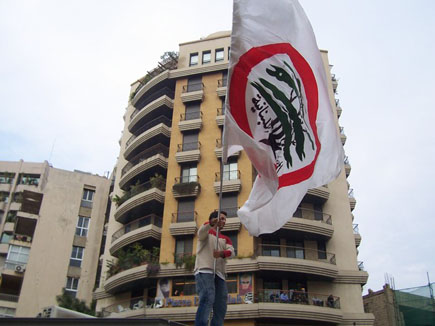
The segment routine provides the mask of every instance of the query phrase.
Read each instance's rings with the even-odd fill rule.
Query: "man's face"
[[[219,228],[223,228],[225,225],[226,221],[226,217],[223,213],[222,215],[221,213],[219,222],[218,224]]]

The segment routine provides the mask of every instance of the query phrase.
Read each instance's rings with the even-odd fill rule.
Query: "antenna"
[[[51,160],[52,154],[54,149],[55,143],[57,138],[56,137],[53,141],[53,142],[50,153],[48,161],[49,163]]]

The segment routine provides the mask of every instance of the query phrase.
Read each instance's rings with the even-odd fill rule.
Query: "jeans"
[[[213,317],[211,321],[211,326],[222,326],[223,324],[227,308],[227,302],[228,292],[226,282],[216,275],[205,273],[200,273],[195,275],[196,285],[196,290],[199,296],[199,303],[195,320],[195,326],[207,326],[210,313],[213,309]]]

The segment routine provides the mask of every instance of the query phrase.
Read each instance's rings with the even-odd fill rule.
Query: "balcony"
[[[182,90],[181,99],[183,103],[185,103],[195,101],[202,101],[204,96],[204,84],[201,82],[197,83],[194,83],[186,85],[183,86]]]
[[[216,122],[219,127],[222,127],[224,125],[225,119],[225,109],[224,107],[222,108],[217,108]]]
[[[139,213],[146,209],[152,209],[152,206],[156,206],[156,203],[163,204],[165,195],[165,181],[161,182],[147,182],[143,184],[136,185],[129,191],[125,192],[123,196],[116,200],[116,203],[118,206],[114,216],[116,221],[123,223],[128,219],[128,213],[133,210]]]
[[[166,174],[165,172],[167,168],[169,151],[168,147],[161,144],[158,144],[146,149],[138,154],[129,161],[124,167],[121,172],[121,177],[119,185],[122,189],[130,184],[133,179],[139,175],[145,173],[144,177],[146,179],[152,176],[156,173],[156,169],[158,174]],[[144,172],[150,171],[147,173]]]
[[[131,136],[126,143],[125,147],[124,158],[128,160],[132,158],[130,156],[134,155],[143,150],[156,144],[161,143],[165,145],[169,145],[169,140],[171,133],[171,120],[163,116],[153,120],[143,126],[138,130],[136,134]]]
[[[182,132],[186,131],[190,131],[201,130],[202,126],[202,119],[203,113],[200,111],[197,111],[193,112],[187,112],[180,115],[180,120],[178,124],[179,130]]]
[[[348,156],[345,156],[344,162],[345,172],[346,174],[346,178],[349,177],[351,170],[351,165],[350,165]]]
[[[355,240],[355,243],[356,247],[360,247],[359,246],[361,242],[361,236],[359,232],[358,224],[353,224],[353,232]]]
[[[339,127],[340,132],[340,136],[343,147],[344,146],[346,142],[347,137],[346,136],[344,132],[344,127]]]
[[[112,256],[118,250],[132,243],[146,239],[152,238],[160,242],[161,236],[162,218],[154,214],[151,214],[133,221],[125,225],[114,233],[112,236],[110,251]]]
[[[185,143],[177,145],[177,152],[175,156],[177,163],[182,164],[180,163],[195,162],[199,162],[200,160],[200,150],[201,144],[198,140],[198,142]]]
[[[222,158],[222,150],[223,152],[222,145],[222,140],[220,139],[216,139],[215,154],[218,160]],[[240,153],[241,152],[237,152],[232,155],[228,157],[239,157]]]
[[[364,265],[365,264],[361,261],[356,262],[358,263],[358,270],[361,271],[365,271]]]
[[[335,94],[338,86],[338,81],[335,75],[336,74],[331,74],[331,77],[332,87]]]
[[[354,198],[353,189],[350,189],[348,195],[351,211],[353,211],[356,205],[356,199]]]
[[[197,218],[198,214],[194,211],[190,212],[180,212],[172,214],[172,219],[170,227],[170,233],[172,236],[189,235],[195,235],[198,229],[197,222]]]
[[[298,208],[298,210],[293,214],[293,218],[281,228],[284,229],[295,231],[303,232],[312,235],[316,237],[318,236],[323,237],[328,239],[332,237],[334,230],[332,223],[331,215],[318,211],[305,208]]]
[[[156,94],[157,98],[153,100],[149,103],[145,105],[142,109],[135,109],[130,117],[130,122],[128,125],[128,130],[133,133],[144,123],[148,121],[152,120],[161,115],[164,115],[168,117],[172,116],[173,102],[174,92],[167,88],[161,90]]]
[[[4,274],[21,278],[23,279],[26,268],[27,263],[20,262],[11,260],[5,260],[5,262],[3,266],[3,269],[2,274]]]
[[[192,197],[196,197],[200,194],[201,186],[199,182],[199,176],[193,175],[191,176],[187,176],[179,177],[175,178],[175,185],[174,183],[172,190],[174,198]]]
[[[225,97],[227,92],[227,78],[222,79],[218,80],[217,93],[218,96],[221,97]]]
[[[311,189],[308,190],[307,193],[304,198],[303,201],[316,204],[321,204],[323,205],[329,198],[330,192],[327,185]]]
[[[18,302],[19,298],[19,295],[15,295],[3,293],[0,293],[0,301],[17,302]]]
[[[241,174],[240,170],[236,170],[232,171],[224,171],[223,174],[222,192],[240,192],[241,188]],[[220,172],[216,172],[215,175],[214,189],[216,194],[220,194],[221,184]]]
[[[336,101],[336,105],[337,115],[338,119],[340,117],[342,113],[342,109],[340,105],[340,103],[338,99],[334,100]]]
[[[150,263],[144,262],[138,266],[131,267],[121,271],[107,278],[104,285],[104,289],[106,293],[114,294],[127,291],[133,288],[138,281],[143,281],[151,276],[149,267]]]
[[[336,266],[335,254],[320,250],[281,245],[261,244],[256,249],[257,261],[260,270],[268,270],[281,271],[310,274],[316,276],[334,279],[338,275],[338,270]]]
[[[116,303],[106,307],[102,311],[104,319],[108,317],[115,318],[125,318],[140,317],[144,317],[145,313],[145,308],[149,308],[155,303],[155,298],[136,297],[134,298],[118,301]]]

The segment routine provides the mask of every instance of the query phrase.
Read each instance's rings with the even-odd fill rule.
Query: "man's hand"
[[[218,223],[218,218],[214,218],[210,220],[210,226],[213,227]]]
[[[214,253],[213,254],[214,258],[225,258],[225,256],[224,251],[214,250]]]

